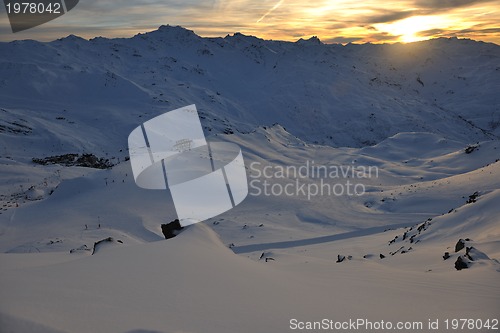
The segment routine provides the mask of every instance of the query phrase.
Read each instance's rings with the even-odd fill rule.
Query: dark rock
[[[183,228],[180,224],[179,220],[175,218],[175,220],[167,224],[162,224],[161,226],[162,232],[166,240],[174,237],[178,234],[178,231],[181,231]]]
[[[275,261],[275,259],[270,257],[271,258],[265,258],[265,262],[271,261]]]
[[[449,258],[450,258],[450,256],[449,252],[445,252],[443,256],[443,259],[446,260]]]
[[[393,252],[391,252],[389,253],[393,256],[397,253],[403,250],[404,248],[404,246],[401,246],[399,249]]]
[[[465,152],[466,154],[470,154],[474,151],[480,146],[477,145],[470,145],[466,147]]]
[[[474,249],[474,247],[466,247],[466,251],[465,255],[469,260],[474,261],[474,260],[470,254],[470,251]]]
[[[98,246],[102,244],[107,242],[110,243],[114,242],[114,239],[112,237],[108,237],[108,238],[103,239],[94,243],[94,246],[92,251],[92,255],[94,255],[96,251]]]
[[[455,265],[456,270],[460,270],[469,268],[467,264],[462,258],[460,255],[456,260]]]
[[[412,249],[412,247],[411,247],[406,250],[403,249],[400,253],[403,254],[405,254],[411,251]]]
[[[79,248],[75,248],[70,250],[70,253],[74,253],[81,252],[90,251],[92,250],[88,248],[87,245],[83,244],[85,245],[80,246]]]
[[[471,246],[466,248],[466,252],[464,256],[464,258],[469,260],[472,261],[479,261],[488,260],[488,261],[492,260],[487,254],[481,251],[476,248]],[[497,261],[493,259],[495,262]]]
[[[99,169],[109,169],[114,165],[107,159],[99,158],[92,154],[65,154],[63,155],[51,156],[43,158],[33,158],[32,161],[37,164],[43,165],[47,165],[58,164],[64,166],[76,166],[92,168]]]
[[[338,255],[338,258],[336,262],[337,263],[343,262],[346,258],[346,257],[342,255]]]
[[[380,259],[384,259],[385,257],[386,256],[382,254],[378,255],[380,256]]]
[[[465,247],[465,240],[461,239],[458,239],[460,240],[456,243],[455,248],[455,252],[459,252],[461,250]]]
[[[427,230],[427,227],[432,224],[428,221],[425,222],[419,226],[418,226],[417,230],[419,234],[423,231]]]
[[[478,197],[479,197],[479,192],[475,191],[477,192],[475,192],[471,195],[470,195],[468,200],[466,202],[467,204],[474,203],[476,202]]]

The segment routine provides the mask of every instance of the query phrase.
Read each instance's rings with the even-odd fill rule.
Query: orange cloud
[[[124,0],[119,2],[108,0],[90,1],[82,3],[71,12],[58,19],[34,29],[15,34],[11,34],[6,15],[0,15],[0,40],[28,39],[49,40],[74,34],[87,38],[98,36],[113,37],[125,37],[154,29],[163,24],[180,25],[193,30],[201,36],[223,36],[237,32],[269,39],[294,41],[300,38],[308,38],[315,35],[325,42],[371,42],[375,43],[390,42],[407,42],[437,37],[463,37],[492,42],[500,44],[500,33],[497,26],[500,21],[500,6],[497,1],[487,0],[402,0],[396,1],[366,0],[362,2],[351,0],[307,0],[276,0],[272,2],[251,0],[181,0],[139,2],[130,0]]]

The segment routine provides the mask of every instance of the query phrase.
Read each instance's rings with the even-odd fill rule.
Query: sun
[[[448,28],[449,24],[448,20],[446,18],[439,16],[414,16],[391,23],[378,24],[374,26],[380,31],[386,32],[399,37],[400,42],[408,43],[428,39],[429,35],[420,35],[418,33],[435,29],[444,29]]]

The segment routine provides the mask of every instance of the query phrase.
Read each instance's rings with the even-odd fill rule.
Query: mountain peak
[[[155,31],[149,32],[154,34],[155,33],[166,34],[172,36],[172,35],[185,36],[194,36],[199,37],[193,32],[195,31],[190,30],[178,25],[177,26],[173,26],[166,24],[168,25],[162,25]]]
[[[161,25],[157,30],[157,31],[162,32],[179,32],[183,33],[188,32],[195,34],[194,33],[193,31],[178,25],[174,26],[168,24],[166,25]]]
[[[312,36],[312,37],[306,40],[302,38],[300,38],[297,42],[298,44],[311,45],[319,45],[323,44],[320,39],[316,36]]]
[[[245,40],[255,42],[261,42],[265,40],[259,38],[255,36],[250,35],[246,35],[242,33],[238,32],[237,32],[232,35],[230,35],[228,34],[225,38],[225,39],[230,40],[237,40],[235,41]]]
[[[79,36],[73,35],[75,34],[71,34],[66,37],[60,38],[56,40],[61,41],[87,41],[87,40]]]
[[[140,33],[133,37],[140,37],[142,38],[153,37],[157,38],[161,40],[165,37],[169,39],[175,39],[183,41],[194,38],[201,38],[193,31],[180,26],[173,26],[166,24],[168,25],[162,25],[156,30],[151,31],[144,33]]]

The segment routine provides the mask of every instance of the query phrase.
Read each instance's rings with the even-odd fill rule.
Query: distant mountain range
[[[267,126],[278,123],[295,136],[310,143],[357,147],[371,145],[400,132],[430,132],[451,139],[469,143],[500,137],[500,46],[471,40],[438,39],[415,43],[386,45],[324,44],[317,38],[295,42],[269,41],[237,33],[223,38],[203,38],[181,27],[161,26],[158,30],[124,39],[108,39],[99,37],[89,40],[73,36],[47,43],[26,40],[0,44],[0,106],[6,114],[0,121],[0,126],[7,127],[6,121],[28,114],[33,121],[39,117],[60,118],[96,129],[100,134],[86,139],[78,138],[66,144],[89,149],[97,143],[93,138],[124,146],[125,141],[116,142],[109,130],[109,121],[123,136],[133,125],[128,115],[149,117],[189,104],[197,104],[207,133],[251,132],[259,126]]]

